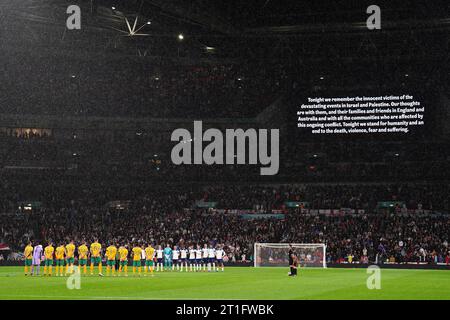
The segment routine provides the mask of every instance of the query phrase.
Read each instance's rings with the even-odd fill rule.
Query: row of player
[[[145,276],[148,270],[152,275],[156,265],[156,271],[172,270],[183,271],[207,271],[224,271],[223,259],[225,255],[222,245],[213,246],[205,244],[203,248],[198,245],[192,245],[187,248],[175,246],[171,248],[169,244],[164,248],[159,244],[156,250],[152,244],[142,245],[134,243],[131,250],[130,256],[132,260],[133,274],[141,275],[141,267],[143,263]],[[90,274],[94,275],[94,267],[98,265],[98,274],[102,277],[102,245],[96,240],[88,247],[85,240],[77,248],[72,240],[66,245],[60,244],[55,248],[50,240],[44,249],[40,244],[34,245],[31,241],[24,249],[25,264],[24,269],[25,275],[39,275],[41,262],[44,261],[44,276],[51,276],[55,259],[57,276],[73,274],[76,253],[78,258],[78,267],[83,269],[83,273],[87,274],[88,257],[90,260]],[[115,273],[117,263],[118,275],[123,273],[128,276],[128,258],[129,254],[128,245],[120,245],[112,241],[105,251],[106,269],[107,275]]]

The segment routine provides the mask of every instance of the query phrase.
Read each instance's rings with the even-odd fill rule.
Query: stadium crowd
[[[450,175],[448,142],[438,141],[382,142],[366,139],[350,142],[337,140],[332,143],[316,141],[293,144],[281,150],[280,173],[269,180],[251,184],[260,177],[255,166],[228,166],[220,167],[171,165],[168,156],[171,146],[164,142],[163,134],[151,134],[143,132],[123,132],[111,135],[74,133],[67,136],[52,134],[49,130],[33,131],[0,128],[0,163],[3,169],[0,178],[0,241],[20,252],[28,239],[63,241],[72,236],[77,242],[84,238],[90,242],[94,236],[106,242],[113,238],[124,242],[138,240],[158,243],[199,242],[225,243],[230,260],[248,260],[252,258],[254,242],[326,242],[328,246],[327,259],[332,262],[349,261],[349,257],[364,261],[391,259],[398,261],[445,261],[448,254],[449,217],[435,212],[450,212],[448,179]],[[284,220],[267,219],[245,220],[228,212],[234,209],[254,210],[264,214],[278,209],[286,214]],[[301,212],[301,208],[318,209],[337,209],[346,208],[364,211],[354,216],[311,216]],[[216,209],[229,210],[224,214],[214,214],[197,206],[198,201],[205,203],[212,202]],[[129,200],[129,204],[121,210],[112,209],[105,204],[115,200]],[[378,203],[385,201],[398,202],[392,210],[380,210]],[[41,202],[40,208],[24,210],[25,202]],[[423,216],[407,210],[432,210]],[[290,201],[302,203],[299,207],[291,208],[285,204]],[[201,78],[209,75],[198,69],[198,74],[189,76]],[[236,72],[224,69],[216,72]],[[299,180],[302,184],[288,184]],[[29,167],[40,170],[27,171]]]
[[[85,238],[88,242],[97,237],[106,244],[113,239],[123,243],[139,241],[158,244],[199,243],[223,244],[230,261],[244,261],[253,259],[253,243],[259,242],[327,243],[327,262],[350,261],[372,262],[377,261],[415,262],[422,261],[432,263],[448,261],[448,239],[450,227],[450,216],[446,214],[402,211],[400,207],[392,210],[377,210],[377,201],[403,201],[408,209],[437,209],[448,199],[448,186],[379,185],[327,186],[308,185],[304,186],[231,186],[202,188],[194,190],[184,187],[148,192],[145,197],[138,197],[120,209],[99,204],[96,192],[86,192],[93,198],[84,200],[58,201],[51,206],[29,211],[17,210],[19,203],[10,206],[2,200],[2,210],[10,214],[0,214],[1,235],[0,241],[9,244],[14,250],[21,251],[29,238],[42,240],[51,239],[57,243],[73,239],[78,242]],[[236,209],[254,209],[267,213],[272,209],[281,209],[285,214],[284,219],[264,218],[245,220],[240,215],[229,212],[213,213],[211,209],[196,207],[197,200],[204,202],[217,202],[217,208]],[[309,201],[312,208],[347,208],[364,209],[364,212],[336,216],[307,214],[300,212],[299,208],[289,209],[284,207],[285,201]]]
[[[171,160],[171,149],[175,143],[167,143],[170,136],[169,132],[159,133],[139,131],[116,134],[101,132],[95,133],[56,133],[52,137],[45,131],[40,136],[32,132],[3,131],[0,127],[0,164],[4,166],[21,167],[31,167],[54,170],[45,174],[59,174],[55,170],[70,170],[70,174],[81,178],[87,176],[92,177],[130,179],[156,179],[160,181],[177,181],[180,176],[189,181],[246,181],[251,180],[268,181],[267,177],[261,177],[258,172],[260,166],[250,165],[202,166],[174,165]],[[360,141],[344,141],[299,143],[290,143],[280,150],[280,166],[278,175],[270,178],[270,182],[325,182],[391,181],[444,180],[450,178],[450,147],[448,142],[422,140],[399,143],[393,142],[377,142],[364,139]]]
[[[275,100],[285,85],[288,69],[279,65],[261,64],[257,66],[248,63],[222,62],[205,63],[194,61],[186,64],[170,60],[162,62],[146,62],[145,66],[140,59],[126,59],[104,58],[90,65],[56,57],[44,59],[25,55],[18,57],[23,63],[0,74],[0,79],[6,79],[14,74],[25,87],[19,89],[12,84],[6,85],[5,90],[10,93],[3,99],[3,113],[69,116],[136,117],[167,118],[213,118],[217,117],[240,118],[253,117]],[[27,80],[20,78],[28,74]]]

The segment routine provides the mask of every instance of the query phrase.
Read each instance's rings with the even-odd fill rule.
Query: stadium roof
[[[26,41],[31,41],[38,46],[66,46],[70,43],[72,52],[75,48],[109,51],[124,49],[122,53],[132,51],[133,55],[145,54],[150,56],[154,54],[166,56],[166,48],[180,46],[179,34],[183,35],[183,45],[189,48],[189,56],[222,57],[244,57],[256,46],[273,47],[273,41],[298,42],[298,36],[309,45],[311,38],[337,37],[343,41],[347,37],[349,43],[357,36],[359,40],[367,35],[366,20],[368,16],[366,10],[371,3],[367,1],[324,1],[253,0],[243,1],[236,0],[218,1],[196,0],[191,1],[175,0],[93,0],[86,1],[48,0],[44,2],[37,0],[0,1],[3,36],[9,43],[29,45]],[[396,39],[403,39],[404,32],[411,33],[428,32],[450,32],[450,3],[446,1],[400,1],[394,0],[381,5],[382,15],[382,30],[377,33],[390,32],[400,32]],[[65,25],[67,5],[76,4],[82,8],[82,29],[78,32],[67,32]],[[135,22],[135,30],[139,29],[141,36],[129,34]],[[363,46],[371,46],[374,44],[362,42]],[[286,37],[295,37],[288,41]],[[261,43],[267,38],[268,43]]]
[[[304,81],[306,86],[314,86],[317,80],[323,86],[343,83],[342,78],[353,79],[349,86],[362,84],[361,76],[368,80],[378,77],[378,83],[411,81],[422,82],[433,78],[435,85],[448,88],[450,73],[450,3],[446,1],[390,1],[382,5],[382,29],[370,31],[365,27],[367,1],[318,1],[254,0],[243,1],[169,0],[18,0],[12,1],[0,0],[0,35],[2,42],[0,49],[3,71],[0,75],[7,95],[0,98],[0,111],[6,104],[10,110],[20,104],[45,105],[51,101],[56,106],[64,103],[105,105],[112,99],[107,91],[97,104],[92,95],[96,84],[108,84],[114,80],[118,86],[132,72],[142,79],[152,77],[159,67],[164,72],[167,66],[181,65],[224,64],[244,65],[255,71],[262,65],[287,65],[293,79],[298,83]],[[67,6],[77,4],[81,7],[82,17],[81,30],[66,30]],[[136,94],[130,104],[146,104],[146,99]],[[147,87],[139,85],[135,92],[143,92]],[[130,89],[123,97],[130,98]],[[83,102],[65,101],[69,98]],[[116,79],[111,79],[111,74],[117,74]],[[49,84],[46,90],[42,84]],[[138,78],[133,85],[140,83]]]

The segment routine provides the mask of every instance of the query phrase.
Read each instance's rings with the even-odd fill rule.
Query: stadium
[[[450,300],[450,3],[446,1],[392,1],[377,4],[366,2],[258,0],[237,1],[175,0],[0,0],[0,300]]]

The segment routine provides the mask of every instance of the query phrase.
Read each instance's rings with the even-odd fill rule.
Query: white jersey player
[[[182,272],[183,270],[183,266],[185,266],[187,272],[187,266],[188,266],[187,262],[187,258],[188,250],[186,248],[182,247],[180,250],[180,261],[181,267],[180,271]]]
[[[203,271],[206,271],[206,267],[208,262],[208,248],[207,244],[204,244],[204,247],[202,249],[202,261]]]
[[[202,251],[199,245],[197,245],[196,254],[196,271],[200,271],[201,270],[202,256]]]
[[[190,271],[193,271],[193,268],[195,268],[196,256],[196,250],[195,250],[192,245],[189,249],[189,261]]]
[[[216,251],[211,245],[208,249],[208,272],[210,272],[212,266],[212,271],[215,271],[216,265],[215,261]]]
[[[176,265],[177,272],[179,270],[180,266],[180,258],[179,260],[180,255],[180,251],[179,251],[177,246],[174,246],[174,249],[172,251],[172,270],[174,270]]]
[[[218,246],[215,252],[217,264],[218,269],[220,267],[221,267],[223,273],[224,269],[223,258],[225,254],[225,253],[222,246]],[[216,269],[217,272],[219,270],[217,269]]]
[[[159,245],[156,251],[157,265],[156,271],[163,271],[163,250],[161,245]]]

